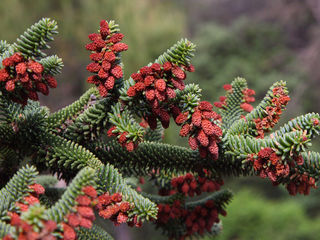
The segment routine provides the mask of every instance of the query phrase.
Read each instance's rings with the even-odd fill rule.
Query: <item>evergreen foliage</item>
[[[74,103],[54,113],[37,102],[35,90],[45,95],[49,94],[48,87],[56,87],[54,76],[60,72],[63,65],[61,59],[55,56],[46,57],[44,52],[57,29],[56,21],[45,18],[32,26],[10,46],[4,41],[0,42],[2,65],[0,72],[0,143],[1,171],[5,171],[5,167],[14,163],[0,192],[0,235],[6,239],[19,239],[20,235],[34,240],[48,235],[55,239],[112,239],[106,232],[93,224],[95,218],[94,209],[103,219],[109,219],[117,225],[123,223],[138,227],[145,221],[153,221],[169,238],[182,239],[191,236],[216,235],[222,228],[220,216],[226,216],[226,208],[232,197],[231,191],[221,188],[225,176],[254,175],[269,179],[274,185],[284,184],[290,194],[309,194],[310,188],[315,188],[319,177],[319,153],[307,151],[313,137],[319,133],[320,119],[319,114],[311,113],[295,118],[273,133],[269,133],[278,121],[289,100],[286,83],[282,81],[274,83],[258,106],[254,108],[250,104],[254,99],[254,91],[248,88],[245,78],[236,78],[231,84],[223,86],[228,93],[215,104],[220,114],[214,111],[211,103],[201,100],[201,89],[197,84],[184,84],[187,74],[195,70],[191,62],[196,46],[186,39],[180,40],[155,60],[132,75],[128,80],[124,80],[121,59],[121,54],[129,48],[122,40],[124,36],[115,21],[101,20],[99,32],[88,35],[91,42],[86,45],[92,62],[86,68],[92,74],[86,81],[95,85]],[[190,148],[161,143],[164,128],[169,128],[171,116],[176,124],[181,127],[179,135],[188,138]],[[144,181],[143,175],[158,191],[158,195],[146,193],[123,177],[137,178],[142,185]],[[58,189],[53,186],[55,182],[51,177],[37,177],[37,169],[42,173],[49,171],[67,183],[66,189]],[[191,200],[195,195],[199,195],[199,200]],[[26,162],[34,164],[24,166]]]
[[[41,51],[50,48],[47,44],[48,41],[52,41],[53,39],[52,35],[57,34],[57,22],[48,18],[43,18],[37,23],[33,25],[22,34],[16,41],[14,45],[15,50],[27,56],[32,57],[44,57],[47,55]]]
[[[88,239],[97,240],[111,240],[113,239],[109,234],[99,227],[95,225],[92,225],[94,226],[90,229],[85,228],[81,227],[78,231],[77,229],[77,235],[79,240],[84,240]]]

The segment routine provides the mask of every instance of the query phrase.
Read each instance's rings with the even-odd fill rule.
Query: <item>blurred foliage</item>
[[[197,81],[203,89],[203,95],[205,99],[212,101],[217,101],[219,96],[224,94],[222,86],[227,83],[230,83],[234,78],[239,76],[247,79],[249,87],[255,90],[258,97],[263,97],[266,91],[273,82],[279,80],[286,80],[291,88],[297,83],[300,73],[294,69],[293,54],[285,45],[285,40],[282,35],[280,30],[273,24],[257,22],[251,22],[247,19],[240,19],[232,25],[228,27],[212,24],[208,24],[199,29],[194,40],[198,47],[196,55],[193,62],[197,70],[191,78]]]
[[[125,35],[124,42],[129,45],[129,50],[123,56],[123,61],[125,68],[125,74],[127,77],[137,70],[155,59],[159,55],[184,35],[184,16],[182,12],[174,2],[166,0],[138,0],[134,1],[128,0],[94,0],[90,1],[84,0],[1,0],[0,13],[1,17],[0,26],[0,30],[3,34],[1,38],[8,40],[10,42],[14,41],[26,28],[43,17],[49,17],[58,21],[59,29],[59,34],[52,46],[53,51],[62,58],[65,64],[63,72],[58,78],[58,91],[54,91],[50,99],[42,99],[43,102],[56,109],[69,103],[82,93],[85,85],[85,79],[89,74],[86,70],[86,66],[89,62],[89,53],[84,49],[85,44],[89,42],[87,35],[98,30],[100,20],[105,19],[113,19],[121,26],[121,32]]]
[[[245,177],[238,179],[227,179],[225,187],[242,191],[247,185],[254,192],[260,196],[267,199],[275,201],[284,201],[287,199],[294,201],[299,205],[300,210],[303,210],[308,216],[313,217],[319,217],[320,209],[319,201],[320,195],[320,189],[312,189],[309,195],[305,196],[306,195],[289,196],[287,190],[282,186],[274,186],[269,182],[261,178],[254,177],[253,175],[249,177]]]
[[[266,199],[254,191],[245,190],[237,193],[236,197],[228,207],[228,216],[222,220],[223,222],[224,228],[220,236],[214,239],[223,240],[248,240],[252,239],[267,240],[271,239],[276,240],[283,240],[287,239],[296,240],[314,240],[319,239],[320,229],[320,219],[311,219],[306,215],[297,202],[291,199],[280,201],[274,201]]]

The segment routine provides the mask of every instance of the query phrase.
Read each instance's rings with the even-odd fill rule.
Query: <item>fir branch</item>
[[[0,98],[0,112],[1,122],[5,122],[9,124],[13,122],[23,111],[23,110],[20,104],[15,103],[2,96]]]
[[[29,152],[28,148],[31,146],[24,146],[22,142],[28,142],[33,145],[37,146],[42,140],[43,135],[47,132],[47,124],[45,120],[48,115],[48,109],[40,106],[39,102],[29,101],[29,104],[25,106],[21,114],[20,114],[14,119],[13,123],[17,128],[17,134],[16,132],[17,137],[21,142],[21,146],[19,143],[18,145],[21,150],[25,150],[25,152]]]
[[[45,120],[47,117],[48,109],[40,106],[39,102],[29,101],[27,105],[23,108],[18,104],[7,100],[1,97],[0,102],[0,111],[1,121],[10,125],[15,132],[17,138],[19,137],[22,142],[26,142],[28,140],[33,143],[35,143],[35,139],[39,139],[40,134],[47,131],[47,125]],[[5,126],[3,131],[8,131]]]
[[[254,128],[255,124],[254,124],[253,120],[256,119],[260,118],[261,119],[267,116],[267,114],[265,110],[267,106],[271,106],[272,102],[271,101],[274,96],[272,90],[276,87],[284,87],[284,91],[287,92],[286,83],[282,81],[280,81],[275,83],[271,86],[263,100],[260,103],[257,107],[256,107],[249,113],[245,116],[245,119],[240,119],[232,124],[228,130],[227,134],[235,135],[242,134],[247,134],[251,135],[253,134],[249,131]]]
[[[172,203],[176,200],[180,200],[184,198],[185,198],[185,196],[181,194],[176,194],[167,196],[163,196],[151,194],[143,192],[141,192],[141,195],[149,199],[153,202],[158,204],[161,203]]]
[[[155,219],[157,214],[157,208],[155,204],[148,199],[143,197],[134,190],[128,185],[127,185],[119,172],[110,164],[106,164],[106,165],[100,168],[97,172],[98,180],[97,184],[98,188],[98,192],[102,193],[107,192],[111,194],[118,192],[122,194],[124,200],[129,202],[134,203],[134,208],[132,212],[133,215],[137,215],[138,219],[142,220],[146,220]]]
[[[225,143],[225,148],[226,154],[230,154],[234,156],[238,159],[242,159],[243,160],[247,158],[249,154],[255,153],[256,154],[263,148],[268,147],[277,149],[277,154],[283,156],[281,157],[289,156],[292,152],[296,151],[297,152],[304,151],[308,145],[308,140],[303,140],[304,133],[301,131],[297,131],[295,132],[291,132],[280,135],[273,135],[273,138],[258,139],[241,135],[239,136],[233,136],[229,135]]]
[[[158,121],[157,126],[158,127],[154,130],[152,130],[149,128],[146,129],[144,137],[144,140],[148,142],[161,142],[163,138],[164,134],[164,129],[160,123]]]
[[[89,229],[81,227],[80,228],[76,230],[77,234],[77,239],[80,240],[113,240],[112,236],[108,234],[108,233],[98,226],[96,225],[94,225]]]
[[[3,167],[2,164],[5,164],[7,168],[8,167],[8,163],[11,162],[14,164],[16,164],[20,161],[18,161],[19,154],[11,148],[2,144],[0,146],[0,159],[1,167]]]
[[[74,119],[78,115],[83,111],[91,104],[89,100],[94,100],[95,98],[99,96],[99,95],[98,91],[96,87],[91,87],[93,88],[88,89],[79,99],[68,106],[60,110],[49,115],[47,119],[48,124],[50,128],[57,128],[59,127],[68,120]]]
[[[195,107],[197,107],[201,99],[201,91],[200,87],[196,84],[187,84],[184,89],[185,90],[178,90],[180,89],[175,90],[176,94],[176,97],[170,101],[169,100],[169,105],[170,103],[174,103],[180,106],[182,112],[193,112]]]
[[[299,164],[297,167],[298,171],[302,174],[307,173],[308,175],[309,176],[314,178],[318,180],[320,175],[320,153],[312,151],[307,151],[309,152],[305,152],[301,153],[302,156],[304,160],[304,162],[303,164],[299,166]]]
[[[0,124],[0,141],[1,145],[10,145],[14,142],[15,136],[14,131],[12,126],[8,124]]]
[[[45,134],[47,130],[47,125],[45,120],[47,117],[47,108],[40,106],[39,102],[29,101],[29,104],[22,109],[20,105],[7,101],[1,101],[4,99],[0,99],[0,114],[2,119],[3,124],[0,124],[0,134],[1,138],[0,143],[12,148],[20,154],[24,156],[28,156],[34,153],[35,149],[37,149],[40,144],[41,146],[42,139]]]
[[[265,111],[266,107],[271,105],[271,101],[274,96],[273,91],[274,88],[279,87],[283,87],[285,92],[287,93],[288,91],[286,86],[286,82],[282,81],[278,81],[271,86],[263,100],[262,100],[258,106],[254,108],[255,109],[246,115],[246,119],[247,121],[251,121],[254,119],[261,118],[261,119],[267,116],[267,114]]]
[[[224,142],[225,154],[229,154],[234,156],[238,159],[246,159],[249,154],[254,153],[258,153],[262,147],[275,147],[275,143],[272,140],[266,141],[262,139],[256,139],[249,136],[247,137],[242,135],[238,136],[236,136],[228,135]]]
[[[248,136],[252,136],[256,137],[256,134],[251,130],[255,129],[255,123],[252,121],[249,122],[245,119],[240,119],[235,122],[228,128],[226,128],[227,132],[226,130],[225,136],[241,135]]]
[[[134,152],[129,152],[120,146],[117,141],[109,141],[106,143],[93,143],[85,146],[97,155],[96,156],[104,162],[112,164],[121,171],[124,175],[129,176],[135,175],[136,176],[147,175],[153,170],[161,169],[164,173],[177,174],[187,172],[195,172],[201,168],[206,168],[212,172],[214,176],[244,176],[252,174],[251,172],[251,168],[243,168],[241,161],[235,161],[233,157],[225,154],[221,152],[219,160],[205,159],[200,157],[199,153],[188,148],[156,142],[147,142],[147,141],[140,143],[138,148]]]
[[[14,227],[13,227],[9,224],[6,223],[2,221],[0,221],[0,238],[2,239],[8,234],[13,231],[14,231]]]
[[[168,61],[175,64],[180,65],[189,66],[191,61],[191,59],[194,55],[195,49],[196,46],[193,43],[186,39],[181,39],[169,49],[155,60],[155,62],[162,64]]]
[[[68,181],[79,170],[85,167],[90,167],[94,169],[98,169],[102,164],[100,160],[92,153],[80,145],[72,141],[56,135],[52,133],[48,133],[46,141],[47,141],[47,154],[45,163],[53,172],[57,172],[59,175],[61,177]]]
[[[240,116],[244,114],[243,110],[240,106],[243,101],[243,90],[247,88],[247,83],[245,79],[241,78],[236,78],[231,84],[232,88],[232,92],[228,92],[226,97],[226,106],[223,107],[225,108],[219,109],[219,112],[223,120],[222,127],[226,129],[227,129],[236,121],[240,119]]]
[[[51,208],[47,209],[44,214],[47,218],[47,219],[52,220],[56,222],[61,222],[66,215],[68,213],[69,213],[76,204],[76,199],[79,195],[83,194],[82,189],[86,186],[91,186],[95,187],[95,173],[94,169],[88,167],[81,170],[72,181],[71,183],[58,202],[54,204]]]
[[[289,132],[296,131],[303,131],[305,130],[307,135],[309,135],[311,139],[312,138],[320,134],[320,125],[315,123],[317,120],[320,121],[320,117],[319,114],[315,113],[307,113],[309,114],[302,115],[295,118],[291,120],[283,126],[269,136],[270,137],[277,135],[282,135]]]
[[[5,146],[10,148],[18,154],[24,157],[29,156],[34,153],[35,149],[37,149],[40,144],[41,146],[42,139],[45,134],[47,130],[47,125],[45,120],[47,117],[47,108],[40,106],[38,102],[30,101],[23,109],[17,104],[12,102],[6,101],[1,97],[0,104],[0,113],[2,124],[0,124],[0,143]],[[26,144],[27,141],[30,144]],[[16,162],[17,165],[20,162]]]
[[[5,52],[9,50],[10,46],[10,44],[6,43],[8,42],[4,40],[0,40],[0,56]]]
[[[19,165],[24,158],[24,156],[18,152],[7,146],[2,143],[0,145],[0,170],[2,173],[0,180],[0,187],[3,187],[7,183],[17,170]]]
[[[128,133],[126,137],[132,141],[135,142],[140,142],[144,133],[144,129],[137,123],[127,108],[121,109],[121,105],[122,104],[118,103],[113,106],[111,106],[111,110],[108,114],[109,118],[109,122],[116,126],[116,129],[114,133],[124,133],[124,132]]]
[[[8,211],[12,210],[13,206],[14,208],[14,203],[18,201],[29,192],[31,191],[28,187],[28,186],[33,184],[38,173],[35,167],[26,165],[26,166],[21,168],[0,191],[0,220],[4,220],[2,219],[6,217]]]
[[[239,161],[238,156],[228,155],[229,154],[225,154],[222,158],[218,160],[213,162],[212,165],[207,169],[213,172],[213,176],[218,176],[222,177],[233,176],[237,177],[242,176],[250,176],[254,175],[254,173],[253,168],[249,165],[243,165],[242,161]]]
[[[98,138],[103,130],[107,129],[108,119],[108,114],[106,114],[110,111],[111,105],[111,98],[105,98],[98,101],[91,107],[87,109],[77,117],[73,123],[66,129],[64,136],[68,138],[68,139],[72,139],[78,142],[89,141]]]
[[[119,24],[115,23],[115,21],[113,20],[112,20],[108,21],[108,22],[110,30],[110,34],[119,33],[120,31]]]
[[[64,65],[63,64],[63,60],[56,55],[52,55],[54,56],[49,56],[41,59],[39,62],[40,63],[41,63],[44,68],[44,72],[42,73],[52,75],[56,75],[60,73]]]
[[[110,163],[122,170],[120,171],[127,175],[135,174],[139,176],[148,174],[153,169],[164,169],[167,171],[179,172],[190,171],[194,171],[200,165],[207,165],[208,160],[200,158],[198,152],[192,150],[187,148],[156,142],[142,142],[136,150],[132,152],[128,152],[127,150],[120,146],[118,142],[114,141],[110,141],[106,144],[92,145],[88,145],[88,149],[92,149],[101,160],[106,163]]]
[[[16,41],[13,46],[15,51],[20,52],[27,57],[33,57],[37,58],[46,56],[47,55],[41,51],[50,48],[47,42],[53,40],[53,35],[58,33],[57,30],[58,27],[56,21],[49,18],[42,18],[41,20],[33,25],[22,34]]]
[[[215,204],[218,208],[225,208],[227,204],[229,204],[233,196],[232,192],[230,190],[224,189],[226,190],[222,190],[215,192],[204,198],[196,201],[186,203],[186,208],[191,209],[195,208],[195,207],[203,205],[209,200],[213,200]]]

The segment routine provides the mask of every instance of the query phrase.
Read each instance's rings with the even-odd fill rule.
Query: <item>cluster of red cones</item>
[[[98,87],[100,95],[105,98],[114,87],[114,85],[117,79],[121,79],[123,76],[123,71],[118,59],[119,53],[128,49],[128,46],[124,43],[120,42],[124,36],[122,33],[111,33],[108,22],[103,19],[100,23],[100,33],[93,33],[89,35],[89,38],[92,42],[86,45],[86,49],[92,52],[90,58],[93,62],[87,66],[87,70],[95,75],[88,77],[87,82],[94,84]]]
[[[51,75],[44,72],[44,68],[42,64],[36,61],[30,59],[26,59],[21,53],[17,52],[2,61],[2,64],[4,68],[0,69],[0,85],[5,94],[12,100],[23,105],[27,105],[27,100],[30,99],[35,101],[39,100],[37,91],[45,95],[49,95],[49,88],[57,88],[57,82],[55,78]]]

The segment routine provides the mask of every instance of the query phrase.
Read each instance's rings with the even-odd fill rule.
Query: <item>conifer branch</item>
[[[89,229],[81,227],[76,231],[77,233],[77,239],[80,240],[88,240],[86,239],[95,240],[113,240],[112,236],[108,234],[108,233],[98,226],[97,225],[93,225],[91,229]]]
[[[2,173],[0,180],[0,187],[3,187],[9,180],[17,170],[19,165],[24,158],[24,156],[15,150],[14,150],[10,147],[7,146],[2,143],[0,145],[0,170]]]
[[[1,122],[5,122],[9,124],[13,122],[23,111],[21,105],[8,100],[4,96],[0,97],[0,112]]]
[[[8,210],[9,212],[14,207],[14,203],[18,201],[29,192],[31,191],[28,187],[28,186],[33,184],[38,173],[35,167],[26,165],[26,166],[21,168],[0,191],[0,220],[2,220],[7,217],[6,216]]]
[[[180,194],[176,194],[167,196],[163,196],[141,192],[141,195],[149,199],[153,202],[157,204],[162,203],[172,203],[176,200],[180,200],[184,198],[185,197]]]
[[[181,39],[164,53],[158,57],[155,61],[155,62],[163,64],[164,63],[168,61],[169,62],[179,65],[189,66],[192,58],[194,56],[195,48],[196,47],[193,43],[186,39]]]
[[[0,101],[0,115],[3,122],[0,126],[0,134],[1,138],[0,142],[8,147],[10,147],[18,153],[25,156],[31,155],[41,142],[44,135],[47,130],[47,125],[45,120],[47,117],[47,108],[41,107],[38,102],[31,101],[26,107],[22,109],[18,104],[7,101]],[[24,144],[28,140],[29,145]]]
[[[212,159],[201,158],[198,152],[188,148],[156,142],[151,142],[145,141],[139,144],[139,146],[134,152],[129,152],[119,145],[118,141],[108,141],[107,143],[97,142],[94,144],[89,144],[85,146],[97,155],[97,157],[105,163],[110,163],[121,171],[124,175],[129,176],[136,175],[134,176],[148,175],[152,169],[156,170],[158,169],[162,170],[166,173],[177,174],[187,172],[193,172],[198,170],[202,167],[206,168],[213,172],[213,176],[244,176],[252,174],[251,169],[243,167],[241,161],[234,161],[232,156],[221,154],[221,158],[216,161],[212,161]]]
[[[13,46],[16,52],[20,52],[27,57],[33,57],[37,58],[46,56],[47,55],[41,51],[50,48],[47,42],[53,40],[53,35],[58,33],[57,30],[58,26],[56,21],[49,18],[43,18],[38,22],[33,25],[22,34],[16,41]]]
[[[263,100],[260,103],[257,107],[256,107],[249,113],[245,116],[245,119],[240,119],[232,124],[228,130],[228,134],[234,135],[243,134],[247,134],[251,135],[256,136],[252,131],[254,128],[255,124],[253,120],[256,119],[260,118],[261,119],[267,116],[266,107],[271,106],[272,104],[272,98],[274,97],[273,90],[274,88],[279,87],[283,87],[285,92],[287,93],[286,84],[285,82],[281,81],[275,83],[271,86]]]
[[[127,185],[119,172],[110,164],[106,164],[106,165],[100,168],[97,173],[98,178],[97,187],[98,192],[102,193],[106,192],[113,193],[118,192],[122,193],[123,199],[129,202],[134,203],[134,208],[132,211],[132,215],[137,215],[138,219],[142,220],[146,220],[155,219],[157,214],[157,208],[155,204],[148,199],[139,194],[128,185]]]
[[[226,215],[225,208],[232,198],[230,190],[220,190],[224,176],[255,175],[270,179],[273,184],[284,184],[291,195],[309,193],[311,187],[315,188],[320,174],[320,152],[306,152],[307,147],[311,145],[311,139],[320,133],[320,114],[311,113],[297,117],[268,136],[264,136],[275,126],[289,99],[285,82],[281,81],[273,84],[260,104],[254,109],[249,103],[254,101],[254,91],[248,88],[245,79],[237,78],[230,84],[223,86],[228,95],[220,97],[214,105],[220,109],[220,115],[212,110],[213,106],[209,102],[201,101],[201,90],[197,84],[185,84],[186,72],[194,72],[191,62],[196,46],[186,39],[180,40],[153,62],[132,74],[128,81],[123,81],[123,67],[121,61],[121,53],[129,48],[122,40],[124,36],[115,21],[101,20],[99,32],[88,35],[91,42],[86,45],[91,61],[86,70],[93,73],[86,81],[97,86],[88,90],[79,100],[57,112],[50,114],[48,108],[39,106],[37,91],[47,96],[50,88],[58,86],[53,75],[60,73],[63,66],[62,60],[55,55],[47,57],[43,50],[49,48],[47,42],[52,40],[57,28],[56,22],[46,17],[25,31],[13,45],[0,40],[0,169],[3,173],[0,185],[4,186],[0,191],[0,238],[10,233],[15,237],[23,230],[19,224],[26,220],[31,225],[30,232],[38,230],[39,224],[45,225],[43,234],[57,237],[63,231],[64,238],[75,239],[77,230],[78,239],[113,239],[110,235],[94,224],[90,230],[81,227],[91,227],[94,217],[93,206],[99,211],[99,215],[116,223],[126,223],[138,226],[145,220],[156,219],[155,223],[171,238],[183,238],[218,233],[221,229],[219,214]],[[189,148],[161,143],[164,128],[168,128],[171,118],[181,127],[179,135],[188,138]],[[150,176],[161,196],[135,192],[136,182],[126,181],[123,176],[138,177],[144,175]],[[53,172],[71,184],[63,190],[53,186],[56,181],[52,176],[41,176],[36,179],[37,172],[35,167],[24,166],[8,181],[12,174],[22,161],[31,161],[40,169]],[[207,192],[213,193],[199,200],[189,202],[189,197]],[[15,225],[14,220],[23,220]],[[250,113],[243,117],[245,111]]]
[[[113,125],[117,128],[112,132],[120,135],[122,133],[127,133],[126,138],[129,139],[134,142],[140,142],[144,133],[144,129],[137,123],[127,108],[121,109],[121,104],[119,103],[112,106],[111,107],[111,111],[108,113],[109,117],[109,122],[113,124]]]
[[[47,125],[45,120],[48,114],[48,109],[40,106],[39,102],[33,101],[29,101],[29,104],[23,108],[18,104],[1,98],[0,103],[0,114],[2,122],[7,124],[12,126],[11,127],[15,132],[16,137],[24,138],[32,140],[31,142],[35,142],[36,139],[39,139],[39,135],[47,130]],[[3,129],[4,133],[8,131],[7,127],[3,124]],[[25,140],[20,139],[25,142]],[[29,130],[32,129],[32,131]]]
[[[223,107],[225,108],[219,109],[219,112],[223,120],[222,125],[223,128],[227,129],[235,122],[240,119],[241,115],[245,114],[243,110],[240,106],[243,101],[243,90],[247,88],[247,83],[245,79],[241,78],[236,78],[231,84],[232,88],[232,92],[228,92],[226,98],[226,106]]]
[[[15,139],[13,128],[8,124],[1,124],[0,127],[0,140],[1,144],[8,145],[12,144],[14,141],[14,137]]]
[[[172,99],[169,103],[174,103],[178,105],[181,108],[182,112],[193,112],[195,107],[197,107],[201,99],[201,91],[200,87],[196,84],[187,84],[183,90],[178,90],[180,89],[175,90],[176,94],[176,97]]]
[[[135,208],[133,212],[143,219],[155,218],[156,210],[154,204],[147,199],[142,198],[137,192],[133,190],[127,185],[126,185],[120,174],[110,164],[103,167],[101,162],[90,152],[78,144],[66,140],[51,133],[51,141],[52,151],[48,150],[49,152],[46,158],[46,163],[63,178],[67,180],[79,169],[88,166],[96,170],[101,169],[104,169],[99,171],[99,180],[97,183],[102,193],[107,191],[110,193],[121,192],[125,199],[135,204]]]
[[[52,55],[54,56],[49,56],[41,59],[39,62],[40,63],[41,63],[44,68],[44,74],[55,75],[59,74],[64,66],[63,63],[62,59],[57,56],[58,55]]]
[[[149,128],[146,129],[144,137],[143,137],[145,141],[150,142],[161,142],[163,138],[164,132],[164,128],[158,122],[157,127],[155,130],[152,130]]]
[[[205,204],[208,200],[213,200],[216,206],[218,206],[218,208],[225,208],[228,203],[230,203],[231,200],[233,196],[232,192],[230,190],[224,189],[226,190],[222,190],[215,192],[204,198],[196,201],[186,203],[186,207],[191,209]]]
[[[47,218],[56,222],[61,222],[66,215],[71,211],[76,204],[76,199],[79,195],[83,194],[82,189],[87,186],[95,186],[95,173],[94,169],[88,167],[81,170],[72,181],[71,183],[58,202],[54,204],[51,208],[47,209],[44,214],[48,217]]]
[[[278,81],[271,86],[263,100],[262,100],[258,106],[254,108],[254,110],[249,113],[245,116],[247,121],[252,121],[253,119],[262,118],[267,116],[267,114],[265,111],[267,106],[269,106],[273,103],[271,101],[274,96],[273,89],[277,87],[283,87],[285,93],[289,93],[288,92],[286,85],[286,82],[282,81]]]
[[[9,50],[10,46],[10,44],[6,43],[8,42],[4,40],[0,40],[0,56],[5,52]]]
[[[89,89],[76,101],[62,109],[49,115],[47,119],[48,124],[50,128],[55,128],[62,127],[60,126],[68,120],[73,121],[74,121],[76,117],[84,111],[95,102],[95,100],[98,96],[98,91],[96,87],[93,87]]]
[[[97,170],[102,164],[100,160],[92,153],[80,145],[70,140],[65,139],[52,133],[48,133],[47,138],[47,154],[45,159],[45,163],[52,171],[56,172],[63,178],[67,180],[74,176],[77,171],[87,166]]]
[[[319,179],[320,173],[320,153],[312,151],[307,151],[309,152],[305,152],[301,153],[301,154],[303,158],[304,162],[302,165],[296,167],[301,174],[308,173],[308,175],[316,179]]]
[[[140,143],[138,148],[134,152],[129,152],[121,146],[115,141],[110,141],[104,145],[102,144],[88,147],[95,150],[96,155],[104,162],[112,163],[117,168],[121,169],[124,173],[130,175],[130,174],[145,175],[149,173],[153,169],[166,169],[166,171],[180,172],[189,171],[194,171],[200,165],[207,165],[208,160],[200,158],[198,152],[189,149],[184,147],[177,146],[156,142],[144,142]]]
[[[72,139],[78,142],[81,142],[85,140],[88,141],[98,138],[103,130],[107,129],[108,119],[108,114],[106,114],[110,111],[111,105],[111,98],[105,98],[98,101],[91,107],[87,109],[77,117],[74,121],[66,130],[64,136],[68,138],[68,139]]]
[[[269,147],[277,149],[277,154],[284,156],[289,156],[293,152],[297,152],[304,151],[309,144],[309,140],[304,140],[304,133],[301,131],[297,131],[295,132],[291,132],[280,135],[276,135],[272,138],[261,139],[257,139],[249,136],[247,137],[242,135],[240,136],[233,136],[229,135],[225,143],[226,145],[226,154],[230,154],[234,156],[238,159],[243,159],[247,158],[249,154],[255,153],[256,154],[263,148]]]
[[[320,134],[320,126],[315,122],[320,121],[320,117],[319,114],[315,113],[307,113],[309,114],[302,115],[295,118],[291,120],[285,124],[276,131],[272,133],[269,137],[271,137],[277,135],[281,135],[289,132],[296,131],[306,131],[306,134],[312,138]]]
[[[13,231],[14,228],[10,225],[2,221],[0,221],[0,238],[2,239],[8,234]]]

